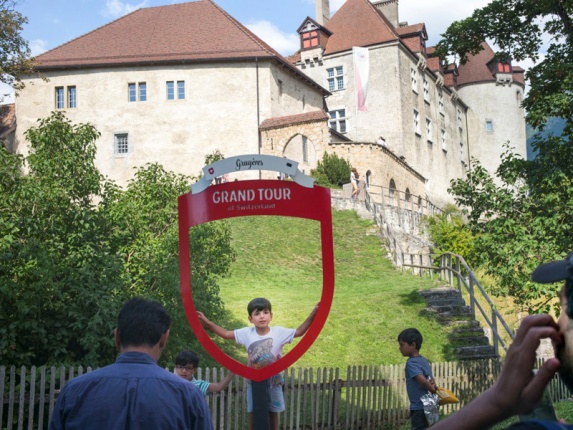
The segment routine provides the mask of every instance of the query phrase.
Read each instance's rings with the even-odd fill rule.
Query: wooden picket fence
[[[285,430],[321,429],[326,430],[391,429],[399,427],[408,420],[409,403],[407,397],[404,378],[404,364],[375,366],[348,366],[344,380],[338,368],[291,368],[284,371],[285,380],[284,393],[286,409],[280,416],[280,429]],[[60,389],[69,380],[92,369],[88,368],[54,367],[10,367],[0,366],[0,386],[2,390],[3,406],[0,410],[0,429],[46,429]],[[442,406],[442,413],[448,414],[458,409],[492,385],[502,367],[498,359],[437,363],[432,363],[432,370],[438,385],[451,390],[460,398],[460,404]],[[215,429],[226,430],[244,430],[248,428],[246,406],[246,382],[243,378],[236,376],[225,392],[208,395],[207,401],[211,411]],[[554,401],[570,398],[571,394],[556,376],[549,387]],[[199,369],[198,378],[216,382],[224,376],[224,369]]]

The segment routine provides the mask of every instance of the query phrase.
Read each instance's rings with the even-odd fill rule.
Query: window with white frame
[[[411,68],[411,86],[413,91],[417,93],[418,92],[417,79],[417,71],[415,68]]]
[[[423,78],[423,94],[424,100],[425,102],[430,103],[430,98],[429,83],[425,76]]]
[[[138,85],[139,101],[146,101],[147,97],[146,84],[146,82],[139,82]]]
[[[432,123],[430,119],[426,118],[426,130],[427,140],[428,142],[432,142]]]
[[[76,91],[76,87],[74,86],[70,86],[68,87],[67,88],[67,92],[68,108],[76,108],[77,104]]]
[[[446,131],[443,129],[442,128],[440,132],[441,146],[443,151],[447,151],[446,135]]]
[[[116,133],[118,134],[114,134],[114,151],[115,155],[124,155],[128,154],[129,150],[128,133]]]
[[[330,118],[330,122],[329,124],[332,129],[337,131],[341,133],[346,133],[347,128],[347,124],[346,113],[345,109],[339,109],[330,111],[329,112]]]
[[[343,66],[339,66],[335,67],[326,69],[327,75],[327,82],[328,90],[331,91],[341,90],[344,89],[344,70]]]
[[[146,101],[147,99],[146,82],[141,82],[137,83],[128,83],[128,101],[131,102],[142,101]]]
[[[486,119],[485,124],[485,128],[486,132],[491,133],[495,130],[494,129],[493,120],[489,119]]]
[[[65,86],[55,87],[55,109],[76,108],[77,106],[77,91],[76,86],[71,86],[63,87]]]
[[[438,91],[438,105],[439,113],[443,116],[445,115],[444,110],[443,93],[440,89],[440,91]]]
[[[177,100],[175,99],[181,100],[185,99],[185,81],[166,81],[166,90],[167,100]]]
[[[420,122],[419,113],[417,110],[413,110],[413,120],[414,132],[419,135],[421,134],[420,131]]]

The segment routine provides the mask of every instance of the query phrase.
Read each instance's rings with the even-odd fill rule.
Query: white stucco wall
[[[471,156],[477,158],[480,162],[493,175],[499,166],[501,154],[505,151],[504,144],[509,141],[515,152],[527,159],[525,113],[520,101],[523,97],[523,86],[518,84],[500,85],[492,82],[464,86],[459,90],[460,96],[467,100],[472,112],[470,130],[470,146]],[[486,121],[492,121],[493,131],[486,131]]]
[[[161,163],[168,170],[190,175],[198,175],[204,164],[205,156],[218,149],[226,157],[259,152],[258,123],[272,117],[291,115],[322,108],[322,97],[320,92],[309,87],[279,66],[265,62],[254,63],[219,63],[212,65],[198,65],[80,70],[57,72],[46,72],[49,82],[31,78],[16,102],[18,152],[27,153],[24,131],[55,109],[55,88],[73,86],[77,88],[77,108],[64,110],[66,115],[73,123],[93,123],[101,134],[95,163],[103,174],[123,185],[133,176],[134,168],[149,162]],[[185,81],[185,100],[166,100],[166,81]],[[147,101],[128,102],[128,83],[146,82]],[[127,154],[115,154],[114,135],[118,133],[128,133],[130,150]],[[283,80],[282,95],[278,93],[277,79]],[[300,95],[303,91],[306,95],[304,108]]]

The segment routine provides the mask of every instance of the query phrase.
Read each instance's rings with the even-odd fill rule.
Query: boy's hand
[[[209,324],[210,322],[205,316],[202,312],[198,311],[197,312],[198,319],[206,324]]]

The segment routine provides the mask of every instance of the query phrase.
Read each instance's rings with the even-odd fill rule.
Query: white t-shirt
[[[248,366],[254,368],[261,368],[265,367],[281,358],[283,345],[291,343],[294,338],[296,329],[291,329],[273,326],[267,334],[263,336],[258,334],[255,327],[245,327],[234,331],[236,343],[246,346],[248,355]],[[272,385],[277,385],[282,382],[273,378]]]

